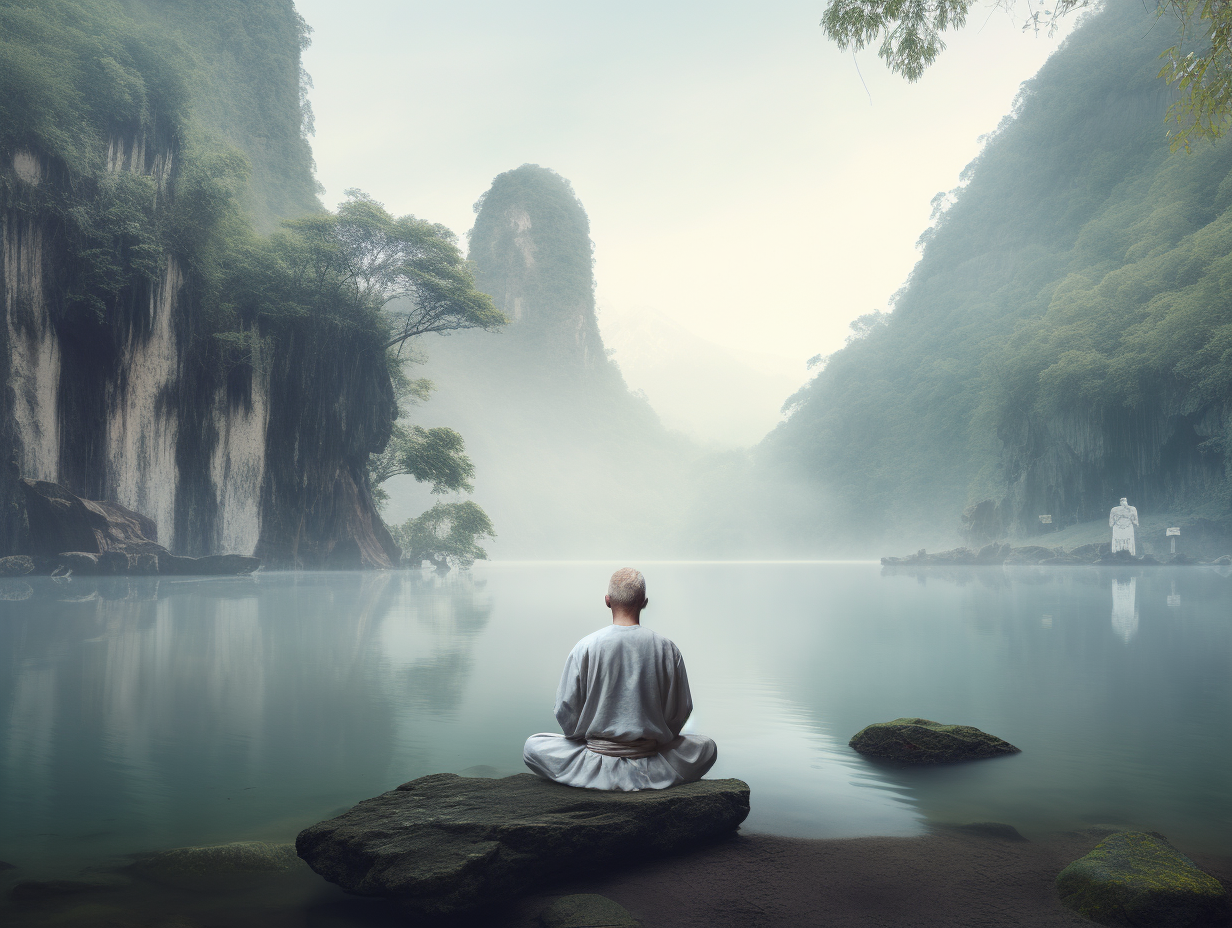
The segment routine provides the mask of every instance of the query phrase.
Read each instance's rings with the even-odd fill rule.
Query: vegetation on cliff
[[[1007,521],[1024,528],[1041,512],[1064,524],[1096,517],[1126,492],[1148,508],[1180,504],[1226,517],[1229,507],[1232,376],[1232,263],[1232,147],[1226,140],[1171,155],[1159,123],[1169,103],[1157,79],[1160,36],[1154,13],[1123,3],[1087,19],[1020,94],[1015,107],[964,174],[921,239],[924,253],[890,313],[862,317],[848,346],[827,358],[817,376],[788,403],[793,414],[766,442],[768,457],[835,490],[842,522],[878,532],[940,523],[950,529],[965,505],[985,497],[1004,501]]]
[[[256,389],[269,392],[264,482],[245,491],[262,496],[262,553],[280,564],[319,561],[337,541],[339,512],[369,510],[366,461],[384,447],[399,411],[392,381],[400,376],[400,346],[419,335],[471,327],[494,328],[505,319],[477,288],[453,234],[442,226],[389,212],[358,190],[333,214],[319,204],[308,137],[312,128],[300,58],[309,30],[289,0],[0,0],[0,209],[7,234],[37,240],[46,274],[6,266],[4,274],[26,274],[46,291],[19,313],[46,313],[68,370],[57,395],[66,450],[45,468],[92,497],[104,492],[105,430],[107,396],[123,396],[133,346],[148,337],[156,312],[174,312],[174,350],[179,356],[160,403],[174,410],[178,477],[170,485],[206,488],[175,495],[177,549],[210,550],[218,506],[210,472],[216,395],[233,408],[251,408]],[[33,319],[14,322],[32,332]]]

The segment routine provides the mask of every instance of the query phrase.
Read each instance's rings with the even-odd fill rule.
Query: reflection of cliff
[[[693,452],[685,440],[667,433],[646,401],[629,393],[615,364],[607,357],[596,321],[588,217],[568,182],[550,170],[528,164],[498,176],[478,204],[469,252],[479,285],[513,321],[499,333],[460,333],[423,344],[430,358],[423,372],[439,389],[415,417],[424,425],[448,425],[462,433],[477,469],[475,498],[493,518],[499,536],[493,548],[498,555],[575,556],[660,546],[674,529],[675,495]],[[416,513],[429,502],[403,503],[394,488],[394,507]]]
[[[447,714],[456,707],[467,684],[474,641],[487,625],[490,607],[469,577],[434,584],[415,575],[344,573],[270,577],[225,583],[107,580],[58,586],[44,577],[31,581],[35,595],[21,603],[0,603],[0,813],[10,840],[29,840],[31,833],[80,833],[84,828],[57,820],[61,814],[89,821],[106,816],[132,820],[118,831],[138,833],[146,847],[183,828],[200,835],[240,834],[267,821],[293,818],[306,802],[323,795],[354,796],[400,782],[414,766],[424,714]]]

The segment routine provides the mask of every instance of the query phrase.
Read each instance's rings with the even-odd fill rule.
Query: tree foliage
[[[404,562],[417,567],[426,559],[439,569],[451,566],[466,568],[472,566],[475,560],[487,559],[486,551],[477,543],[483,539],[495,537],[493,526],[484,511],[474,502],[468,500],[459,502],[439,502],[426,512],[391,530],[394,539],[403,549]]]
[[[1160,54],[1167,62],[1157,75],[1179,93],[1165,116],[1172,150],[1187,149],[1195,140],[1219,138],[1226,131],[1232,111],[1232,5],[1222,0],[1161,0],[1155,5],[1158,18],[1173,18],[1181,25],[1178,41]],[[844,49],[860,50],[879,40],[878,54],[892,71],[916,82],[945,48],[942,34],[962,27],[976,0],[830,0],[820,23],[828,36]],[[1054,0],[1050,9],[1034,8],[1028,1],[1023,29],[1055,31],[1060,21],[1070,13],[1090,6],[1090,0]],[[1021,6],[1014,0],[994,0],[990,5],[1014,14]]]
[[[858,319],[855,335],[792,400],[792,417],[767,440],[767,453],[825,481],[840,499],[853,501],[846,518],[878,529],[922,525],[937,512],[958,513],[969,502],[1006,493],[1005,448],[1040,437],[1048,427],[1112,417],[1148,417],[1169,409],[1204,431],[1209,451],[1219,451],[1232,437],[1216,412],[1232,403],[1232,142],[1223,139],[1185,156],[1173,154],[1156,129],[1168,103],[1158,91],[1156,14],[1135,4],[1110,5],[1083,23],[1022,92],[1011,115],[963,174],[964,184],[938,222],[888,320]],[[1212,484],[1204,492],[1217,501],[1229,486]]]

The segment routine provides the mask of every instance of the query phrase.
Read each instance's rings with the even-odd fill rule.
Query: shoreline
[[[1001,825],[990,828],[933,826],[928,834],[913,837],[791,838],[738,832],[715,844],[679,855],[633,865],[619,872],[570,879],[548,891],[528,896],[511,907],[509,921],[496,923],[512,928],[538,928],[537,914],[559,895],[593,892],[614,899],[642,921],[643,928],[773,928],[901,926],[995,928],[1002,926],[1087,926],[1094,924],[1061,904],[1053,882],[1063,868],[1094,848],[1113,829],[1096,829],[1052,835],[1043,840],[1027,840]],[[1232,886],[1232,856],[1187,855],[1226,886]]]

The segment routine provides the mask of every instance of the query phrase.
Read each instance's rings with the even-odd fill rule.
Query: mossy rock
[[[594,894],[575,894],[560,897],[547,907],[540,916],[541,924],[546,928],[639,928],[641,923],[619,904],[605,896]]]
[[[1175,849],[1161,835],[1141,832],[1117,832],[1103,840],[1094,850],[1065,868],[1058,876],[1056,882],[1062,903],[1088,919],[1110,926],[1149,926],[1153,928],[1185,928],[1220,923],[1227,915],[1228,893],[1218,880],[1201,870],[1187,857]]]
[[[872,724],[863,729],[850,740],[849,745],[858,752],[867,756],[913,764],[949,763],[1018,753],[1020,749],[1011,744],[971,726],[944,724],[921,718],[900,718],[889,722]]]

